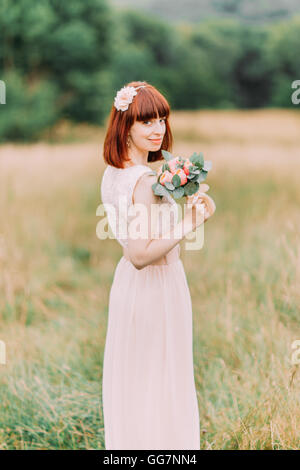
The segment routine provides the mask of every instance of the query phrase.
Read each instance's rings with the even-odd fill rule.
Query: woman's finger
[[[200,187],[199,189],[195,194],[191,196],[187,196],[187,200],[188,204],[193,204],[191,205],[197,204],[202,202],[205,206],[211,215],[215,212],[216,207],[214,202],[212,198],[209,195],[202,191],[200,191]],[[205,184],[201,185],[200,184],[201,189],[207,190],[208,187],[209,189],[209,186]]]
[[[209,189],[209,185],[205,184],[200,184],[198,191],[191,196],[193,202],[191,203],[195,203],[198,197],[201,193],[205,193]]]
[[[193,198],[192,203],[197,203],[195,202],[203,199],[205,200],[208,195],[203,192],[198,191],[198,192],[193,195]]]
[[[200,200],[204,202],[206,207],[209,211],[212,215],[213,214],[216,208],[215,204],[212,198],[206,194],[204,193],[200,194],[199,197],[198,201]]]

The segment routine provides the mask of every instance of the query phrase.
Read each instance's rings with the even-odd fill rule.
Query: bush
[[[0,121],[0,137],[1,141],[10,140],[14,141],[31,140],[37,138],[41,131],[55,123],[59,114],[57,103],[58,97],[58,90],[54,83],[44,80],[40,80],[33,84],[28,84],[24,78],[19,74],[15,72],[9,72],[3,77],[6,85],[6,104],[1,106]]]

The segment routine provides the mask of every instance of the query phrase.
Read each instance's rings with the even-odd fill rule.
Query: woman
[[[163,159],[161,149],[170,150],[172,143],[172,135],[168,121],[170,109],[167,101],[156,88],[145,82],[131,82],[117,93],[110,115],[109,124],[104,144],[104,160],[108,165],[102,178],[101,193],[109,224],[116,238],[123,248],[123,255],[116,268],[109,296],[108,324],[103,365],[102,392],[106,449],[122,449],[167,450],[200,449],[200,423],[193,368],[192,309],[190,293],[181,259],[179,242],[189,233],[214,213],[215,208],[213,200],[203,192],[209,187],[202,184],[198,202],[191,205],[179,223],[177,205],[173,199],[160,198],[153,193],[152,186],[157,180],[148,163]],[[150,230],[151,224],[151,206],[163,203],[175,212],[175,218],[167,229],[158,224],[155,238]],[[124,231],[135,219],[128,209],[138,204],[147,208],[147,237],[134,237],[130,228]],[[200,201],[206,206],[205,218],[200,217]],[[126,204],[120,205],[120,199],[126,197]],[[117,230],[121,221],[123,225],[122,230]]]

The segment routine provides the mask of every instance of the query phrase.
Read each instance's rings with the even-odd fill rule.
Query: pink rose
[[[166,182],[171,182],[172,180],[173,175],[167,170],[165,170],[162,174],[160,178],[160,184],[165,185]]]
[[[193,165],[192,162],[191,163],[189,159],[186,159],[184,163],[183,170],[187,176],[189,173],[189,169],[188,167]]]
[[[176,158],[174,158],[168,161],[168,163],[171,173],[174,175],[177,169],[176,165],[181,162],[180,161],[177,156]]]
[[[180,186],[185,185],[183,184],[187,183],[187,178],[186,174],[183,170],[183,169],[180,168],[176,170],[175,174],[179,176],[181,181]]]

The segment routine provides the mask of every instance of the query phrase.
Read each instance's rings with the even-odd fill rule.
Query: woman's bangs
[[[136,116],[136,121],[144,121],[157,118],[158,115],[160,119],[165,117],[168,118],[170,110],[167,102],[164,103],[163,101],[154,95],[150,96],[148,95],[141,97],[140,102],[136,104],[139,111]]]

